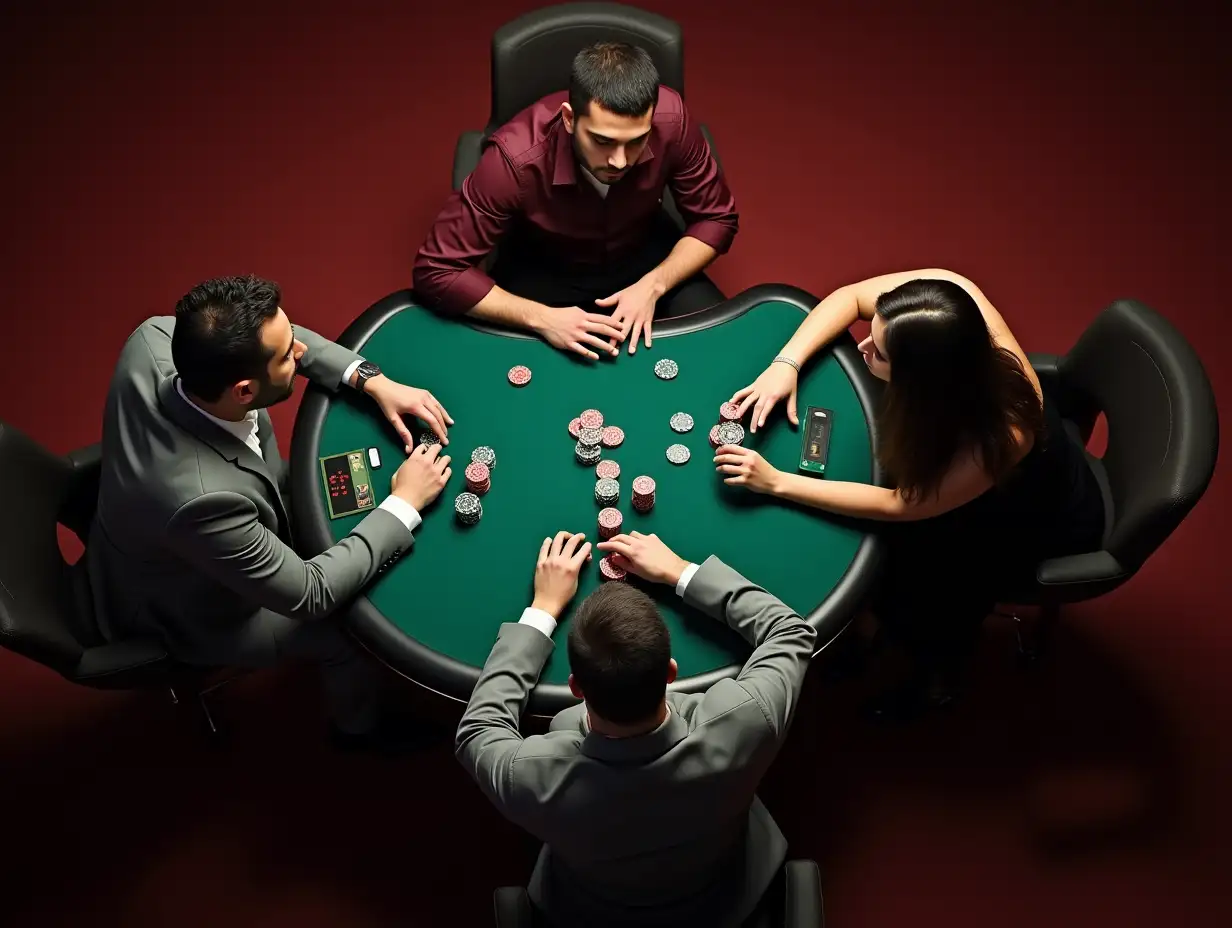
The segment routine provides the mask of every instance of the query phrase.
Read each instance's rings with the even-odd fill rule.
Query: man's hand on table
[[[629,339],[628,353],[633,354],[636,350],[639,335],[644,336],[645,345],[649,349],[652,344],[652,322],[658,298],[663,294],[662,288],[650,274],[631,285],[603,299],[596,300],[596,306],[613,308],[610,320],[620,328],[620,338],[611,342],[612,347]]]
[[[635,531],[627,534],[619,534],[597,545],[598,549],[613,555],[617,565],[645,580],[676,586],[689,563],[677,555],[654,534],[646,535]]]
[[[609,316],[597,313],[589,313],[577,307],[557,308],[542,306],[537,313],[532,326],[535,331],[550,344],[559,349],[576,352],[592,360],[599,360],[595,348],[613,356],[618,353],[615,340],[621,337],[620,329]]]
[[[439,453],[441,446],[436,444],[418,445],[403,462],[391,478],[391,493],[412,506],[418,513],[439,496],[451,475],[450,456]]]
[[[753,409],[749,430],[754,433],[764,424],[769,413],[780,400],[787,398],[787,415],[793,425],[798,425],[797,402],[798,372],[791,365],[777,361],[771,363],[756,379],[752,384],[736,392],[729,401],[737,405],[741,418],[751,405]]]
[[[577,591],[579,573],[584,564],[591,559],[591,546],[583,534],[561,531],[553,538],[546,538],[541,545],[534,576],[534,599],[530,608],[538,609],[559,620],[560,616]]]
[[[414,444],[412,434],[402,418],[407,415],[413,415],[424,421],[440,439],[443,444],[448,444],[447,425],[453,425],[454,421],[439,401],[427,390],[407,386],[382,375],[378,375],[365,382],[364,391],[372,397],[388,420],[398,433],[404,444],[404,452],[410,453]]]

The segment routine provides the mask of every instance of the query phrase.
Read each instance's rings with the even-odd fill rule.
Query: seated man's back
[[[678,561],[654,536],[620,536],[605,544],[629,545],[631,566],[640,559],[653,566],[645,575],[675,583],[690,604],[729,623],[758,647],[737,680],[722,680],[703,695],[663,694],[675,671],[665,627],[650,599],[628,584],[607,583],[581,606],[569,635],[571,684],[587,701],[556,716],[547,735],[522,739],[517,733],[517,712],[552,648],[543,614],[529,609],[521,623],[504,625],[458,732],[459,757],[503,813],[546,843],[529,886],[534,902],[559,925],[656,925],[679,924],[736,925],[751,912],[787,856],[785,839],[754,793],[785,735],[815,639],[815,631],[787,607],[712,557],[699,568],[669,566],[657,574],[654,563]]]

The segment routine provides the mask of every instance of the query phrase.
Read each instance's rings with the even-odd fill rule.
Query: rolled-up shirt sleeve
[[[686,225],[685,235],[698,239],[722,254],[728,251],[738,231],[739,220],[734,198],[719,165],[697,123],[691,117],[686,108],[681,123],[675,168],[669,180],[675,203]]]
[[[461,190],[451,194],[418,252],[413,267],[413,286],[417,300],[424,305],[450,315],[463,315],[487,295],[495,282],[478,266],[509,228],[523,205],[518,175],[499,146],[488,142],[476,167],[463,183]]]

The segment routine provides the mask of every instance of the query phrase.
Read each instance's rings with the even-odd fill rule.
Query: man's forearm
[[[539,331],[545,309],[543,305],[508,292],[497,285],[493,285],[489,292],[465,314],[471,317],[501,324],[514,328],[532,331]]]
[[[714,248],[695,238],[686,235],[679,240],[664,261],[648,273],[656,285],[657,295],[661,295],[704,269],[717,257],[718,253]]]

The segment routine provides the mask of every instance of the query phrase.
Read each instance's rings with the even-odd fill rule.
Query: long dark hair
[[[985,470],[999,482],[1015,464],[1017,446],[1014,428],[1037,438],[1044,430],[1043,406],[1016,353],[996,344],[974,298],[959,284],[945,280],[916,279],[878,296],[875,310],[884,323],[884,349],[891,371],[878,416],[880,462],[907,501],[934,496],[956,456],[964,450],[978,451]]]

